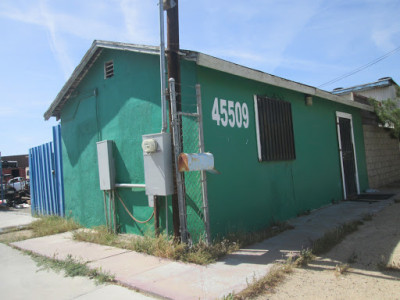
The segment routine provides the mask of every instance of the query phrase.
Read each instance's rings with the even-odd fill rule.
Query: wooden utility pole
[[[179,23],[178,4],[178,0],[167,0],[170,8],[167,11],[167,60],[168,78],[174,78],[176,83],[176,101],[177,111],[180,112],[181,110],[181,81],[180,70],[179,51],[180,47],[179,42]],[[177,186],[177,182],[174,171],[174,183],[175,191],[172,197],[173,223],[174,233],[175,239],[179,239],[180,235],[180,230],[179,209],[177,192],[176,188]],[[169,123],[171,129],[171,120],[172,122],[171,110],[169,110]],[[174,158],[173,159],[173,165],[175,165]],[[180,130],[181,133],[181,127]]]

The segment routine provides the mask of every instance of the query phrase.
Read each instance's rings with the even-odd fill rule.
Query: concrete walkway
[[[36,219],[31,216],[30,210],[31,212],[30,208],[19,209],[9,208],[5,206],[1,205],[0,208],[0,233],[8,228],[15,227],[23,226],[29,224],[35,220]]]
[[[93,281],[86,277],[64,277],[62,273],[57,273],[51,270],[45,270],[38,272],[38,267],[31,257],[23,254],[19,251],[10,247],[0,243],[0,277],[1,299],[37,299],[44,300],[48,299],[69,300],[73,299],[80,300],[97,300],[101,299],[124,300],[128,299],[139,300],[149,300],[154,299],[120,286],[103,284],[97,286]]]
[[[370,203],[366,202],[344,202],[317,210],[308,215],[291,220],[290,223],[296,228],[284,232],[274,237],[236,252],[227,256],[219,262],[205,266],[176,262],[126,250],[83,242],[73,241],[71,237],[71,233],[67,233],[22,241],[12,244],[18,248],[32,251],[41,255],[63,259],[70,255],[94,268],[100,268],[104,271],[114,274],[116,279],[120,284],[166,298],[175,299],[217,299],[227,295],[232,292],[238,292],[247,287],[247,283],[264,276],[277,261],[285,258],[288,253],[309,247],[312,241],[322,236],[325,232],[351,220],[361,219],[364,215],[377,213],[386,206],[392,204],[392,199]]]

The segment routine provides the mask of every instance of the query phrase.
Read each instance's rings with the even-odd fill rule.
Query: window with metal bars
[[[256,121],[258,154],[259,161],[273,161],[292,160],[296,159],[294,140],[291,103],[286,101],[273,99],[267,97],[255,96]]]
[[[104,77],[105,79],[113,77],[114,73],[114,66],[113,61],[107,61],[109,62],[105,62],[104,67]]]

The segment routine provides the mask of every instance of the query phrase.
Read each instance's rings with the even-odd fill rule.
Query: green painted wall
[[[342,200],[343,196],[336,126],[336,111],[352,113],[357,153],[360,189],[364,191],[368,186],[365,164],[365,154],[361,122],[359,110],[322,99],[314,97],[312,106],[306,106],[304,102],[304,94],[264,84],[205,68],[199,68],[198,77],[202,87],[204,122],[205,148],[214,154],[216,167],[221,175],[208,174],[208,183],[211,229],[214,235],[231,231],[250,231],[266,227],[274,221],[285,220],[310,209],[314,209],[336,201]],[[296,159],[291,161],[258,162],[253,94],[262,95],[291,102],[295,141]],[[249,128],[217,125],[216,121],[212,120],[212,109],[215,97],[247,104],[249,111]]]
[[[361,120],[358,110],[323,99],[314,98],[314,106],[306,107],[303,94],[248,80],[197,66],[194,62],[182,61],[182,99],[184,112],[194,112],[196,103],[195,84],[200,82],[202,90],[205,148],[214,154],[216,167],[221,174],[208,174],[209,201],[212,235],[239,230],[251,231],[267,226],[273,221],[288,219],[299,213],[342,199],[342,190],[335,118],[335,111],[352,113],[361,191],[368,187]],[[115,141],[114,156],[116,167],[116,181],[120,183],[144,183],[144,175],[141,145],[142,135],[159,132],[161,128],[159,61],[157,56],[122,51],[104,50],[101,55],[80,84],[74,94],[65,105],[61,114],[66,212],[87,227],[105,225],[103,195],[99,188],[96,142],[107,139]],[[264,95],[292,102],[296,154],[296,160],[279,162],[258,163],[253,98],[254,94]],[[235,128],[219,126],[210,118],[215,97],[242,103],[246,101],[249,111],[249,128]],[[147,219],[152,213],[144,191],[133,191],[129,189],[119,189],[119,193],[131,212],[140,220]],[[153,220],[146,225],[136,224],[131,219],[117,201],[118,224],[121,232],[141,234],[153,228]],[[195,200],[197,191],[188,190],[189,202],[188,214],[193,223],[188,225],[190,231],[201,224],[201,203]],[[185,151],[196,152],[196,145],[187,138],[191,131],[196,142],[196,126],[192,120],[184,118],[184,133]],[[103,68],[105,61],[114,60],[114,77],[104,80]],[[165,204],[163,199],[160,204],[162,229],[166,227]],[[168,199],[168,222],[170,233],[172,229],[171,200]],[[187,174],[187,187],[198,180],[193,174]]]
[[[113,140],[117,183],[144,183],[143,159],[141,146],[142,135],[161,132],[159,61],[159,56],[120,51],[104,50],[78,87],[74,95],[65,105],[61,115],[66,213],[77,219],[82,224],[89,227],[105,224],[103,194],[99,187],[96,142],[102,140]],[[130,211],[138,220],[147,220],[154,210],[148,206],[148,200],[144,191],[133,191],[129,189],[118,189],[119,193]],[[153,230],[154,223],[153,219],[145,225],[133,222],[116,198],[117,220],[121,232],[140,234]],[[182,79],[182,93],[189,101],[196,97],[193,88],[196,82],[195,63],[183,61],[182,66],[182,73],[189,74]],[[108,79],[104,79],[104,63],[111,60],[114,62],[114,76]],[[160,204],[160,224],[162,228],[166,227],[165,199],[161,199]],[[168,231],[172,232],[172,215],[171,200],[169,196],[168,203]]]
[[[79,86],[77,95],[65,105],[61,115],[65,188],[65,200],[66,210],[81,223],[87,226],[95,226],[105,224],[103,201],[103,195],[99,188],[96,145],[96,141],[109,139],[115,141],[114,154],[116,173],[116,182],[123,183],[144,183],[143,162],[141,148],[141,135],[159,132],[161,127],[159,100],[159,86],[158,57],[150,55],[139,55],[134,53],[105,50],[94,65]],[[120,189],[119,192],[128,207],[138,219],[145,220],[151,215],[153,209],[148,207],[147,198],[143,191],[135,192],[129,189]],[[146,226],[134,223],[129,217],[117,200],[117,216],[121,231],[139,233],[147,230]],[[105,61],[114,60],[114,77],[104,80],[103,66]],[[96,88],[97,96],[92,95]]]

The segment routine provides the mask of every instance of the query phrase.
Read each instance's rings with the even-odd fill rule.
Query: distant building
[[[332,94],[344,96],[349,95],[351,99],[357,101],[353,98],[355,94],[363,96],[369,98],[373,98],[379,101],[396,98],[396,92],[399,87],[395,81],[390,77],[383,77],[377,81],[369,83],[346,88],[337,88],[332,91]]]
[[[12,177],[22,177],[26,178],[26,168],[29,168],[29,161],[27,153],[26,155],[22,155],[4,156],[1,157],[2,165],[2,170],[3,176],[8,175]]]
[[[371,188],[377,188],[400,180],[400,160],[399,141],[391,137],[387,128],[379,126],[376,114],[366,110],[361,111],[363,128],[368,176],[369,183]],[[332,91],[333,94],[347,97],[348,99],[359,103],[368,104],[370,98],[380,101],[396,98],[396,94],[399,87],[395,81],[390,77],[385,77],[373,82],[359,85],[347,88],[337,88]]]

